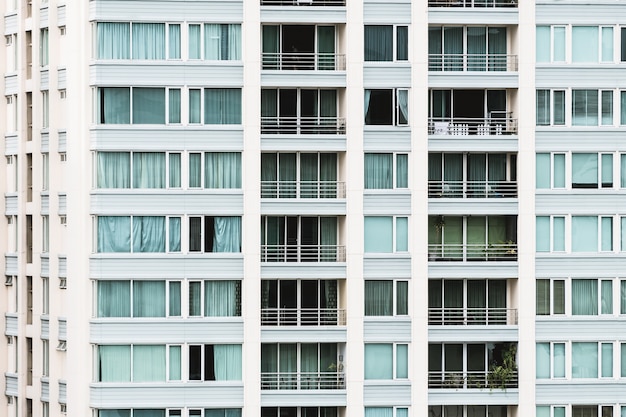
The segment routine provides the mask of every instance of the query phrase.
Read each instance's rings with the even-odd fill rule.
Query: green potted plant
[[[517,349],[517,345],[511,342],[506,349],[502,353],[502,359],[501,363],[497,363],[490,366],[487,378],[487,383],[490,389],[502,389],[506,390],[506,388],[511,386],[511,383],[516,376],[517,372],[516,355]]]

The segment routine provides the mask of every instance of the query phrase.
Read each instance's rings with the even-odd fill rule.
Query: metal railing
[[[344,326],[346,323],[346,314],[345,309],[332,308],[261,308],[261,324],[272,326]]]
[[[261,119],[261,133],[270,134],[327,134],[334,135],[345,134],[345,119],[337,117],[292,117],[270,116],[263,116]]]
[[[346,3],[345,0],[261,0],[260,4],[263,6],[345,6]]]
[[[516,370],[508,380],[501,380],[494,374],[487,370],[485,371],[429,371],[428,376],[428,387],[439,389],[495,389],[518,388],[518,374]]]
[[[429,325],[516,325],[518,322],[518,313],[517,309],[511,308],[460,308],[438,307],[430,307],[428,310],[428,319]]]
[[[292,245],[284,244],[282,245],[261,245],[261,262],[345,262],[345,246],[337,245]]]
[[[488,7],[495,8],[503,7],[504,8],[514,8],[518,7],[518,0],[428,0],[428,7],[453,7],[476,8],[484,8]]]
[[[474,72],[497,71],[518,71],[518,59],[517,55],[498,54],[486,54],[429,54],[429,71],[450,71],[454,72],[465,71]]]
[[[307,199],[328,199],[345,198],[345,182],[331,181],[261,181],[261,198],[267,198],[294,199],[298,198]]]
[[[428,185],[428,193],[429,197],[434,198],[440,197],[447,198],[512,198],[517,197],[517,181],[460,181],[438,180],[429,180]]]
[[[266,390],[330,390],[345,389],[345,381],[344,372],[330,371],[318,372],[261,372],[261,389]]]
[[[517,243],[511,242],[506,243],[490,244],[429,244],[428,248],[429,252],[429,261],[513,261],[517,260]]]
[[[262,70],[309,70],[332,71],[345,70],[345,55],[332,53],[310,53],[294,52],[270,53],[264,52],[262,55]]]
[[[429,117],[429,135],[453,135],[457,136],[478,135],[488,136],[491,135],[500,135],[513,134],[517,133],[517,119],[510,117],[507,112],[507,115],[495,117],[474,118],[456,117]],[[498,112],[498,114],[506,114],[503,112]]]

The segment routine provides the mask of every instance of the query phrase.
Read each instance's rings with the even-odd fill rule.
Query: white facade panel
[[[347,332],[345,326],[321,326],[317,327],[309,326],[302,327],[286,326],[279,327],[273,326],[264,326],[261,330],[261,343],[345,343],[347,340]]]
[[[11,74],[9,75],[5,75],[4,80],[5,78],[5,90],[4,88],[5,95],[14,94],[18,93],[18,78],[17,74]]]
[[[519,404],[519,389],[509,388],[505,390],[495,389],[469,389],[465,390],[447,389],[429,389],[428,402],[431,405],[457,405],[460,403],[467,405],[515,405]]]
[[[106,255],[92,255],[90,262],[90,277],[96,279],[128,279],[145,277],[154,278],[243,278],[243,263],[242,256],[238,254],[229,254],[229,257],[209,254],[201,255],[171,255],[155,254],[155,256],[138,256]]]
[[[411,131],[409,127],[395,127],[373,126],[365,126],[363,134],[363,143],[364,151],[369,152],[410,152],[412,148],[411,143]]]
[[[298,390],[286,390],[282,391],[274,390],[261,390],[261,406],[303,407],[310,406],[335,406],[339,407],[347,405],[346,390],[308,390],[304,391]]]
[[[18,315],[15,313],[5,313],[5,334],[7,335],[11,335],[16,336],[18,333]]]
[[[385,278],[411,278],[411,258],[404,254],[390,255],[370,255],[363,259],[363,277],[372,279]]]
[[[405,191],[401,191],[397,192],[380,190],[379,192],[371,190],[365,190],[363,198],[363,209],[365,215],[411,215],[411,196],[409,192]]]
[[[568,403],[577,404],[608,404],[619,403],[624,404],[626,401],[626,393],[623,387],[623,382],[617,381],[593,381],[585,380],[580,382],[576,381],[543,382],[538,380],[536,386],[536,401],[538,405],[547,404],[564,404]]]
[[[271,6],[261,6],[260,21],[264,23],[283,23],[287,22],[292,23],[346,23],[346,6],[318,7],[307,7],[303,6],[299,7]]]
[[[363,18],[365,24],[403,24],[401,23],[408,24],[411,20],[411,3],[409,0],[384,2],[379,0],[367,0],[363,2]]]
[[[292,135],[262,135],[261,142],[261,150],[266,151],[315,151],[340,152],[346,150],[346,135],[317,135],[313,136],[307,135],[296,136]]]
[[[201,21],[222,23],[227,22],[241,22],[243,18],[243,0],[195,1],[143,1],[101,0],[90,5],[90,19],[102,21],[126,21],[130,20],[151,22],[158,21],[179,21],[191,18],[195,20],[195,16],[204,16]]]
[[[364,65],[363,75],[365,88],[377,89],[382,88],[409,88],[411,85],[411,66],[407,63],[377,62],[375,63],[369,62]]]
[[[200,191],[165,190],[161,191],[152,189],[153,190],[126,190],[122,192],[114,193],[106,191],[94,191],[91,196],[91,214],[110,215],[174,215],[193,214],[235,216],[243,214],[242,192],[235,190],[231,192],[222,190]]]
[[[411,323],[410,319],[402,317],[396,318],[395,319],[382,317],[366,317],[364,320],[364,327],[363,334],[364,342],[368,343],[377,342],[411,342]]]
[[[363,388],[364,406],[389,406],[393,405],[400,406],[407,406],[411,405],[411,385],[410,381],[404,380],[399,380],[395,381],[366,381]]]
[[[91,145],[92,149],[113,151],[120,150],[162,151],[166,150],[177,151],[191,150],[198,151],[206,150],[219,151],[237,151],[243,149],[243,131],[241,127],[237,126],[230,127],[225,125],[217,126],[207,127],[193,127],[163,126],[159,128],[151,128],[131,126],[106,127],[102,126],[94,127],[91,133]],[[133,140],[129,142],[128,137],[132,136]]]
[[[428,205],[428,210],[430,214],[443,215],[516,215],[518,211],[518,198],[487,198],[483,199],[473,198],[464,200],[456,198],[430,198]]]
[[[6,35],[10,34],[17,33],[18,29],[18,17],[16,13],[12,13],[4,16],[4,34]]]
[[[346,88],[346,75],[345,71],[305,71],[307,70],[289,72],[279,71],[269,71],[265,70],[261,75],[261,85],[264,87],[301,87],[305,88],[309,87],[324,88]]]
[[[40,72],[40,89],[43,90],[48,90],[49,88],[49,70],[47,69],[42,69]]]
[[[346,278],[346,265],[340,262],[335,262],[307,263],[263,263],[261,267],[261,278],[283,278],[300,279],[313,278],[336,279],[341,279]]]
[[[290,199],[263,199],[261,203],[261,213],[264,215],[316,215],[324,216],[326,215],[341,216],[346,216],[346,204],[345,199],[300,199],[296,200]]]
[[[7,194],[9,193],[5,194],[5,214],[8,215],[17,215],[18,213],[18,194],[16,193]]]

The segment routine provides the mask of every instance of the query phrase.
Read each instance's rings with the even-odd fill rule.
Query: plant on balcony
[[[490,366],[487,376],[487,384],[490,389],[501,389],[506,390],[506,388],[510,386],[516,375],[517,371],[516,357],[517,345],[512,342],[502,353],[502,359],[501,363],[497,363]]]

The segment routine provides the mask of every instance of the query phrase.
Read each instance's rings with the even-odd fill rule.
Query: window
[[[6,72],[13,72],[17,70],[18,56],[17,57],[18,51],[18,34],[11,34],[5,35],[6,55],[5,54],[6,62]]]
[[[463,416],[474,417],[507,417],[508,413],[507,410],[507,406],[497,405],[465,405],[467,406],[459,405],[432,405],[428,407],[428,415],[431,417],[459,417]],[[560,417],[565,417],[564,415]]]
[[[49,33],[48,28],[44,28],[40,30],[40,67],[47,67],[49,63]]]
[[[408,315],[408,281],[392,280],[365,280],[365,298],[364,302],[365,308],[365,316],[403,316]]]
[[[408,252],[408,217],[380,216],[365,216],[364,229],[365,227],[365,239],[364,248],[366,253],[383,253]]]
[[[408,61],[408,26],[376,25],[366,25],[364,31],[365,61]]]
[[[42,216],[42,253],[47,253],[49,250],[49,216],[45,215],[47,216]]]
[[[136,188],[140,189],[153,188],[181,188],[181,153],[151,152],[99,152],[95,155],[97,160],[96,183],[96,188]]]
[[[338,218],[327,216],[261,216],[261,256],[262,262],[331,262],[344,261],[344,247],[338,244]]]
[[[613,301],[612,280],[584,279],[571,279],[571,295],[572,315],[586,315],[613,314]]]
[[[366,380],[375,380],[404,379],[408,378],[408,344],[378,343],[365,343],[365,350],[364,371]]]
[[[572,188],[613,188],[613,154],[581,153],[574,153],[572,156]]]
[[[191,381],[241,381],[242,377],[242,360],[241,345],[233,344],[207,344],[203,345],[190,345],[188,348],[188,379]]]
[[[234,188],[241,188],[241,181],[242,172],[240,152],[215,152],[195,153],[189,153],[189,188],[221,189]]]
[[[97,240],[96,248],[98,253],[123,252],[181,252],[181,217],[151,216],[100,216],[96,218]]]
[[[338,308],[338,285],[337,280],[319,280],[305,279],[299,280],[289,279],[271,280],[263,279],[261,283],[261,325],[288,326],[305,325],[309,326],[326,325],[345,325],[344,311]]]
[[[337,407],[261,407],[261,417],[296,417],[300,416],[305,417],[338,417]]]
[[[566,26],[537,26],[536,31],[536,60],[538,63],[553,62],[565,62],[566,58]]]
[[[563,153],[538,153],[536,156],[536,189],[565,188],[565,165],[566,155]]]
[[[190,24],[188,28],[189,44],[188,54],[190,59],[221,60],[240,60],[242,43],[241,34],[241,24],[211,24],[207,23],[203,25],[199,24]]]
[[[598,126],[601,115],[601,125],[612,124],[613,115],[612,114],[612,91],[585,90],[572,90],[572,126]]]
[[[230,89],[206,88],[207,89],[189,89],[189,123],[192,124],[241,124],[241,111],[242,107],[241,98],[241,89],[232,88]],[[201,98],[204,94],[204,99]]]
[[[585,378],[613,377],[613,343],[593,342],[572,342],[571,346],[572,352],[572,379]]]
[[[181,24],[151,23],[130,23],[108,22],[97,22],[97,40],[96,55],[97,59],[132,59],[145,60],[170,59],[181,59]]]
[[[509,320],[507,306],[507,280],[485,279],[445,279],[443,280],[429,280],[428,291],[429,325],[473,325],[516,324],[515,315]]]
[[[261,153],[261,198],[330,198],[345,197],[345,190],[340,188],[337,180],[338,174],[338,155],[334,153],[291,153],[283,152],[279,153]]]
[[[241,281],[229,280],[207,280],[203,281],[190,281],[188,285],[188,316],[220,317],[228,317],[241,316]]]
[[[261,390],[334,389],[344,388],[342,356],[338,351],[338,345],[334,343],[281,343],[277,344],[261,343]]]
[[[365,112],[364,116],[366,125],[391,125],[400,126],[408,125],[408,89],[365,89]]]
[[[47,153],[42,153],[42,191],[48,191],[49,187],[49,154]]]
[[[408,408],[404,407],[365,407],[365,412],[364,417],[408,417]]]
[[[572,26],[572,63],[586,63],[613,62],[614,47],[613,46],[613,27],[593,26]]]
[[[548,343],[536,343],[536,379],[565,378],[565,372],[566,368],[565,361],[565,343],[559,342],[552,342]]]
[[[161,409],[104,409],[102,410],[98,410],[97,416],[100,417],[182,417],[182,410],[178,409],[169,409],[167,410]],[[209,412],[216,412],[215,417],[241,417],[241,409],[206,409],[204,416],[207,417],[213,417],[214,415]],[[189,410],[189,417],[196,416],[201,416],[201,414],[193,414],[194,410]],[[202,412],[202,410],[198,410],[197,411]]]
[[[18,113],[19,115],[18,106],[18,99],[17,95],[10,95],[6,97],[6,104],[7,102],[6,111],[6,132],[11,133],[16,132],[18,128]]]
[[[565,280],[561,279],[536,279],[536,315],[561,315],[565,314]]]
[[[114,281],[102,280],[97,282],[97,317],[181,317],[181,281],[173,281],[139,280],[134,281],[124,280]]]
[[[97,382],[142,382],[181,381],[181,345],[100,345],[97,349]]]
[[[49,126],[49,91],[45,90],[46,91],[42,91],[42,128],[46,130]]]
[[[49,341],[47,340],[42,340],[42,376],[46,377],[49,376]]]
[[[345,69],[344,55],[336,55],[336,27],[328,25],[268,25],[262,25],[262,69],[267,70],[341,70]]]
[[[200,252],[204,253],[219,252],[241,252],[241,217],[189,216],[189,252]]]
[[[364,174],[365,189],[381,189],[408,188],[408,154],[376,153],[365,153]]]
[[[540,89],[536,91],[536,122],[537,126],[562,126],[566,123],[565,118],[566,114],[565,109],[565,90],[544,90]]]
[[[536,252],[561,252],[565,251],[565,216],[536,216]]]
[[[571,232],[572,252],[586,252],[613,251],[613,218],[606,216],[572,216],[572,230]]]
[[[112,87],[98,88],[98,123],[103,124],[175,124],[180,123],[180,104],[181,90],[176,88]]]
[[[517,70],[516,64],[510,66],[507,54],[507,27],[482,27],[476,26],[458,27],[446,26],[442,27],[430,26],[428,35],[429,51],[429,71],[494,71]]]

